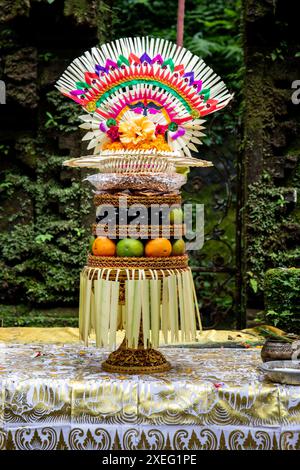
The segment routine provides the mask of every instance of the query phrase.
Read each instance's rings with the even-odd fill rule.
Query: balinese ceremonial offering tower
[[[93,154],[63,162],[67,166],[93,168],[96,173],[86,178],[95,187],[94,203],[96,207],[96,219],[92,228],[93,236],[86,265],[81,273],[80,284],[79,328],[81,337],[87,345],[90,331],[95,331],[97,346],[115,348],[117,329],[125,329],[125,338],[119,349],[111,353],[102,366],[106,371],[128,373],[166,372],[171,366],[156,348],[159,344],[159,331],[163,332],[164,342],[195,341],[197,327],[202,329],[193,280],[183,239],[185,228],[181,206],[180,188],[186,181],[186,174],[190,166],[202,167],[211,166],[210,162],[192,157],[191,151],[197,152],[196,144],[200,144],[205,116],[224,107],[231,98],[223,82],[201,59],[185,49],[165,40],[145,37],[120,39],[85,53],[71,63],[57,83],[57,88],[66,96],[78,103],[85,112],[80,118],[84,122],[79,126],[88,131],[82,139],[89,141],[88,148]]]

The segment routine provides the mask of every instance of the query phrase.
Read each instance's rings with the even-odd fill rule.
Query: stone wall
[[[248,308],[263,309],[263,286],[265,269],[275,267],[290,267],[299,264],[299,242],[300,238],[299,211],[296,206],[296,196],[300,181],[299,161],[300,145],[300,106],[292,103],[292,83],[300,78],[300,49],[299,26],[296,2],[280,0],[244,0],[244,29],[243,34],[245,58],[243,141],[243,145],[240,157],[240,198],[239,225],[241,232],[239,237],[240,270],[243,277],[242,288],[242,309]]]
[[[0,46],[1,52],[0,79],[5,81],[7,94],[6,104],[0,106],[0,135],[1,171],[0,196],[1,200],[0,229],[1,256],[0,267],[0,302],[7,305],[2,310],[3,325],[18,324],[30,324],[30,314],[31,308],[69,307],[76,306],[78,302],[79,271],[85,260],[91,217],[90,191],[80,183],[85,172],[62,169],[62,161],[69,157],[81,156],[87,149],[82,146],[77,117],[79,111],[75,105],[64,99],[54,87],[55,82],[72,59],[104,39],[110,24],[109,7],[102,1],[71,0],[50,2],[46,1],[22,0],[13,1],[5,0],[1,3],[0,18]],[[67,314],[59,313],[63,324],[74,324],[68,309]],[[25,304],[27,307],[9,308],[9,304]],[[35,311],[42,325],[44,315]],[[51,325],[51,314],[44,321]]]

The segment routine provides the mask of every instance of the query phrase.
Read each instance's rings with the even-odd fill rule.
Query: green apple
[[[177,208],[173,208],[170,212],[170,223],[173,224],[181,224],[183,221],[183,212],[181,208],[179,207]]]
[[[91,236],[89,242],[89,250],[92,254],[92,248],[95,238],[94,236]]]
[[[117,247],[116,252],[117,252],[117,256],[124,257],[139,257],[143,256],[144,252],[144,247],[143,243],[139,240],[136,239],[124,238],[117,243]]]
[[[172,255],[177,256],[179,256],[185,254],[185,243],[183,239],[179,239],[175,241],[172,246]]]

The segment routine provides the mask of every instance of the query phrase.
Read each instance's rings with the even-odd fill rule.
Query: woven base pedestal
[[[107,372],[133,374],[149,374],[168,371],[171,367],[170,363],[165,358],[159,351],[151,348],[144,349],[142,344],[140,341],[137,349],[126,348],[126,341],[125,339],[118,349],[110,354],[107,360],[102,363],[103,370]]]

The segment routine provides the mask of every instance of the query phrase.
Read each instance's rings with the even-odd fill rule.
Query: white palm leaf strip
[[[111,316],[110,308],[111,306],[111,293],[112,285],[113,281],[109,281],[109,277],[111,269],[108,269],[103,280],[102,292],[101,297],[101,313],[100,311],[101,317],[101,346],[107,346],[108,344],[109,321]]]
[[[190,338],[189,331],[189,323],[188,310],[187,299],[186,284],[184,281],[184,272],[182,272],[181,275],[181,280],[183,299],[183,308],[184,328],[184,340],[188,342]]]
[[[78,116],[79,119],[86,122],[94,125],[96,130],[99,126],[100,119],[97,119],[98,115],[94,113],[93,115],[87,114],[85,114]],[[88,129],[91,127],[83,127]],[[80,126],[79,127],[83,126],[83,124]]]
[[[87,270],[83,291],[83,323],[82,327],[83,339],[85,345],[88,345],[88,339],[90,327],[90,318],[91,300],[92,280],[90,274],[91,270]]]
[[[141,270],[138,270],[138,279],[136,280],[133,278],[131,282],[134,284],[134,293],[133,312],[132,331],[132,335],[133,347],[136,348],[138,347],[138,342],[141,323],[141,318],[142,298],[141,291],[142,287],[141,272]]]
[[[150,279],[149,284],[150,282],[150,301],[151,323],[151,342],[153,347],[159,347],[159,329],[160,307],[161,285],[161,280],[157,279],[156,273],[154,271],[154,279]]]
[[[182,276],[183,284],[183,288],[185,296],[185,319],[186,329],[187,341],[191,341],[192,339],[192,314],[194,313],[193,308],[193,304],[191,301],[191,293],[189,290],[189,283],[186,274],[188,273],[184,272]]]
[[[179,298],[178,291],[177,276],[178,274],[177,269],[176,271],[172,271],[174,275],[173,278],[172,282],[173,284],[174,300],[175,304],[174,306],[175,310],[175,341],[179,342]]]
[[[178,339],[178,306],[177,302],[176,281],[176,277],[175,275],[172,271],[168,277],[167,277],[169,297],[169,325],[171,332],[171,342],[173,342]]]
[[[197,148],[196,147],[193,143],[188,141],[188,139],[186,139],[186,144],[187,144],[189,149],[193,151],[197,152]]]
[[[169,318],[169,299],[168,284],[168,280],[164,273],[163,272],[163,276],[162,283],[163,283],[162,294],[161,317],[161,327],[165,343],[169,342],[168,341]]]
[[[190,157],[191,157],[191,154],[188,146],[186,146],[187,142],[186,140],[180,137],[181,138],[176,139],[177,142],[180,149],[181,148],[184,152],[184,153]]]
[[[91,297],[91,307],[90,318],[89,335],[90,335],[91,330],[95,330],[95,317],[96,313],[95,306],[95,299],[94,288],[92,284]],[[94,275],[93,273],[92,276]]]
[[[186,298],[186,305],[185,303],[186,308],[185,311],[188,327],[187,332],[188,330],[188,340],[191,341],[195,340],[196,336],[195,312],[193,293],[190,280],[189,274],[188,270],[183,273],[183,286]]]
[[[98,131],[89,131],[91,132],[87,132],[82,138],[82,142],[83,141],[94,139],[96,138],[97,140],[100,136],[98,135]],[[85,124],[78,126],[81,127]]]
[[[96,331],[96,323],[97,311],[96,298],[95,283],[96,281],[101,275],[102,270],[96,269],[92,271],[92,276],[91,276],[93,280],[91,298],[91,324],[90,331],[92,330]]]
[[[144,348],[145,348],[149,347],[150,339],[150,300],[149,296],[150,292],[149,293],[150,286],[149,281],[150,280],[146,279],[145,273],[143,270],[143,275],[144,279],[143,279],[141,288],[142,292],[141,291],[142,297],[142,320],[143,334]]]
[[[126,306],[127,313],[126,318],[126,328],[125,328],[128,347],[131,348],[133,347],[132,326],[133,321],[134,301],[135,290],[135,286],[134,281],[133,283],[131,279],[126,279],[125,283],[127,287],[127,293],[125,301],[127,305]],[[133,278],[134,280],[135,271],[134,269],[132,270],[133,274]]]
[[[119,294],[120,282],[118,281],[120,270],[118,269],[116,273],[116,279],[113,281],[109,281],[112,283],[111,286],[111,293],[110,316],[109,339],[109,346],[110,348],[115,347],[116,341],[116,333],[118,325],[119,298]]]
[[[198,320],[199,330],[202,331],[202,324],[199,309],[198,303],[195,286],[194,280],[192,275],[192,271],[189,269],[190,282],[191,282],[193,292],[193,296],[195,307],[197,318]]]
[[[186,273],[187,280],[189,288],[190,296],[190,302],[191,306],[190,311],[190,320],[192,328],[192,341],[196,341],[197,332],[196,315],[197,317],[196,306],[196,305],[194,301],[194,297],[193,284],[194,284],[193,279],[189,270],[187,270]]]
[[[128,326],[127,326],[129,321],[128,320],[128,285],[127,281],[129,278],[129,271],[130,270],[126,269],[126,273],[127,279],[125,282],[125,298],[124,309],[123,313],[124,313],[123,319],[124,317],[123,323],[125,332],[125,336],[127,344],[128,347],[128,331],[127,333]]]
[[[83,324],[84,316],[83,312],[84,308],[85,290],[85,287],[86,273],[84,269],[80,274],[80,287],[79,306],[79,333],[80,339],[84,340],[83,339]]]
[[[182,283],[182,273],[178,271],[177,278],[177,282],[178,294],[179,302],[180,320],[181,340],[181,342],[184,342],[186,338],[185,335],[185,328],[186,330],[185,323],[185,317],[184,312],[185,314],[184,301],[184,295]]]
[[[103,283],[102,274],[102,270],[99,270],[98,273],[97,280],[96,278],[94,282],[95,304],[95,328],[96,340],[96,344],[97,348],[102,346],[101,341],[101,331],[102,323],[101,325],[102,320],[101,315],[101,303],[102,291]]]

